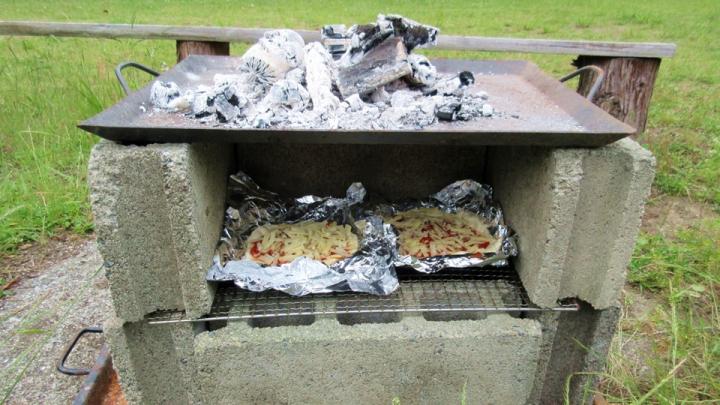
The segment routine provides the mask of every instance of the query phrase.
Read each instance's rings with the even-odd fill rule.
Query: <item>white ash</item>
[[[409,54],[408,60],[413,68],[412,74],[380,87],[365,95],[354,94],[343,99],[336,88],[338,63],[321,43],[315,42],[305,45],[298,34],[288,30],[269,31],[242,57],[235,71],[215,75],[212,86],[201,85],[191,89],[181,89],[173,82],[157,82],[152,85],[150,99],[155,111],[175,112],[204,124],[234,128],[271,128],[375,130],[420,129],[441,121],[470,120],[499,116],[487,102],[488,96],[483,92],[467,91],[475,81],[471,72],[462,72],[452,75],[438,74],[428,59],[421,55]],[[422,46],[429,41],[435,41],[433,32],[421,27],[410,34],[417,36],[414,46]],[[371,34],[386,35],[388,21],[399,21],[384,18],[376,27],[367,28]]]
[[[327,49],[318,42],[309,43],[305,48],[305,56],[307,60],[306,71],[306,75],[307,88],[313,103],[314,110],[319,110],[320,112],[327,113],[333,112],[338,106],[340,101],[332,92],[332,85],[336,77],[333,60]]]

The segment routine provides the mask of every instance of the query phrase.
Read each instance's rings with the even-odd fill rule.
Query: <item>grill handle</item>
[[[62,373],[68,375],[74,376],[81,375],[86,375],[90,373],[90,369],[84,368],[74,368],[66,367],[65,364],[66,361],[74,349],[76,345],[82,336],[88,333],[103,333],[103,329],[100,327],[89,327],[81,329],[72,341],[66,348],[63,353],[62,357],[59,361],[57,365],[57,370]]]
[[[603,69],[593,65],[587,65],[576,70],[564,76],[559,79],[560,82],[564,82],[573,78],[586,71],[594,71],[596,74],[595,81],[585,98],[592,102],[594,99],[596,94],[603,82],[605,74]]]
[[[122,73],[122,70],[128,67],[133,67],[143,71],[155,77],[159,76],[158,72],[144,65],[140,64],[136,62],[129,61],[118,64],[115,70],[115,74],[118,81],[126,96],[130,93],[129,86]]]

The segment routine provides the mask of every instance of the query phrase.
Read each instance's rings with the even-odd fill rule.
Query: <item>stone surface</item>
[[[459,403],[464,391],[467,404],[525,404],[532,391],[541,336],[540,325],[534,320],[513,318],[507,315],[490,315],[486,319],[475,321],[430,322],[418,317],[407,317],[397,323],[341,325],[335,319],[322,319],[309,326],[291,326],[268,328],[252,328],[242,323],[230,323],[226,328],[199,334],[195,341],[197,380],[201,396],[206,403],[369,404],[387,404],[397,397],[401,403],[422,404]]]
[[[146,146],[122,145],[102,140],[92,151],[89,166],[90,197],[96,226],[98,247],[103,257],[116,315],[126,321],[140,320],[145,315],[158,309],[185,309],[190,316],[198,316],[209,310],[214,290],[204,282],[205,272],[210,265],[221,227],[224,209],[225,186],[230,163],[230,149],[221,145],[155,144]]]
[[[114,368],[118,373],[125,398],[131,404],[179,404],[202,403],[196,392],[193,346],[193,339],[197,331],[195,324],[185,323],[158,325],[149,325],[144,322],[124,323],[116,317],[105,322],[104,331],[110,345]]]
[[[654,173],[654,159],[649,152],[630,139],[624,139],[604,147],[595,149],[556,149],[525,147],[495,147],[487,149],[487,181],[495,188],[497,198],[504,208],[506,220],[518,233],[520,254],[515,264],[532,302],[543,307],[553,306],[561,298],[578,297],[588,302],[596,309],[609,308],[618,298],[626,275],[626,271],[639,227],[645,200],[649,193]]]

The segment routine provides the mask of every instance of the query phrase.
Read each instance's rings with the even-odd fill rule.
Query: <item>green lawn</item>
[[[639,140],[658,156],[658,173],[654,187],[661,193],[684,196],[720,208],[720,3],[716,1],[538,1],[501,2],[421,1],[324,2],[160,1],[145,4],[138,1],[86,1],[40,2],[3,0],[0,10],[0,19],[109,22],[147,24],[154,23],[261,27],[289,27],[314,29],[331,22],[371,22],[378,12],[396,12],[440,27],[445,34],[635,41],[674,42],[679,46],[677,56],[662,63],[650,113],[648,129]],[[87,200],[86,167],[89,150],[98,139],[75,128],[76,123],[106,108],[122,97],[111,69],[119,62],[132,59],[159,69],[175,64],[174,42],[165,41],[0,37],[0,254],[11,252],[22,243],[44,239],[61,229],[82,233],[93,229]],[[623,365],[621,356],[613,357],[604,388],[610,397],[627,402],[644,399],[659,403],[720,398],[720,314],[718,301],[720,280],[720,222],[706,220],[671,238],[643,234],[629,273],[632,285],[649,291],[660,303],[645,331],[656,355],[651,359],[651,375],[640,378]],[[571,70],[571,56],[471,53],[429,51],[431,55],[471,58],[529,58],[556,76]],[[140,74],[132,78],[137,85],[147,79]],[[234,44],[232,53],[242,53],[243,46]]]

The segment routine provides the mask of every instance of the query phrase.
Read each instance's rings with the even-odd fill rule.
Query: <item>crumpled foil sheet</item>
[[[421,258],[399,255],[395,262],[396,267],[410,267],[417,271],[425,273],[434,273],[447,268],[460,268],[494,266],[501,267],[508,265],[508,258],[518,254],[516,237],[513,231],[505,225],[501,208],[493,199],[492,187],[471,180],[461,180],[451,184],[424,200],[382,206],[377,209],[378,214],[386,216],[417,208],[437,208],[450,213],[464,210],[479,215],[489,224],[489,230],[492,236],[501,239],[501,247],[496,254],[489,253],[480,259],[471,255],[438,256],[427,258]]]
[[[279,290],[294,296],[301,296],[309,294],[348,291],[364,292],[377,295],[389,295],[399,287],[394,265],[397,254],[397,238],[391,226],[383,223],[381,218],[372,214],[361,217],[353,217],[350,212],[352,207],[363,202],[366,192],[361,183],[354,183],[348,189],[345,198],[305,196],[293,200],[285,201],[276,194],[262,189],[246,174],[239,173],[230,177],[229,195],[230,207],[226,212],[226,223],[214,263],[206,276],[207,281],[233,281],[237,286],[252,291]],[[340,224],[352,224],[361,219],[365,219],[365,229],[355,229],[359,236],[359,250],[352,256],[328,266],[319,261],[303,257],[298,258],[289,263],[278,266],[263,266],[247,259],[233,260],[244,248],[244,242],[254,228],[267,224],[290,223],[305,221],[334,221]]]

